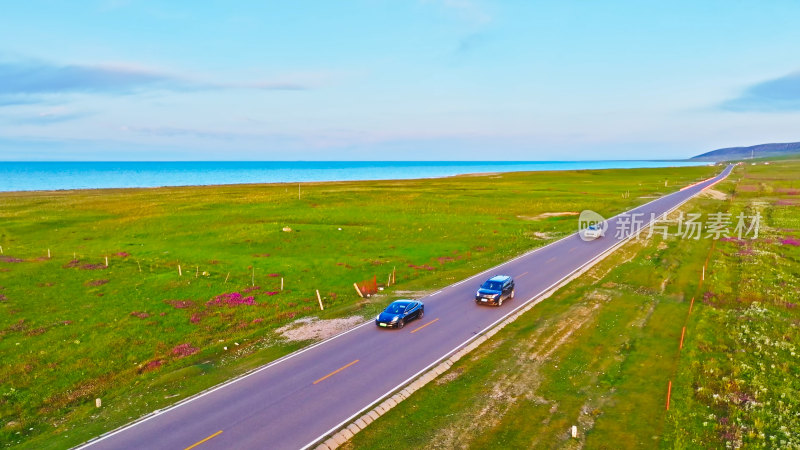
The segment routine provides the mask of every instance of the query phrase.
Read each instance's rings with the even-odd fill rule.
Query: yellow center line
[[[557,258],[555,257],[553,257],[549,259],[545,262],[549,264],[550,263],[556,260]]]
[[[523,276],[528,274],[528,272],[525,272],[515,277],[517,278],[517,279],[522,277]]]
[[[317,384],[322,381],[330,377],[347,368],[353,365],[358,362],[359,362],[359,360],[355,360],[350,363],[332,372],[317,380],[313,382],[313,384]]]
[[[223,432],[222,430],[219,431],[201,440],[190,446],[185,448],[184,450],[189,450],[194,448],[204,443],[217,436]]]
[[[436,318],[428,323],[417,328],[410,332],[413,333],[414,333],[436,322],[440,319],[438,318]]]

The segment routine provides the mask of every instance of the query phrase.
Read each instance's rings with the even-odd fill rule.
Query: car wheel
[[[500,306],[502,306],[503,300],[502,295],[498,300],[497,304],[498,308]]]
[[[513,289],[510,295],[510,298],[513,299],[514,299],[515,295],[515,291]]]
[[[419,313],[418,318],[421,319],[424,317],[424,309],[421,309]]]
[[[402,329],[405,325],[405,321],[401,319],[398,323],[397,327],[398,329]]]

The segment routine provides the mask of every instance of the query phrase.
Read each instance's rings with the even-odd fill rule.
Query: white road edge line
[[[554,288],[577,272],[594,263],[599,259],[613,252],[621,246],[639,234],[631,234],[608,249],[585,263],[545,289],[533,296],[517,307],[465,341],[449,352],[402,382],[379,398],[301,448],[301,450],[306,450],[326,437],[338,430],[361,414],[380,402],[430,369],[478,338],[492,328],[550,290]],[[664,213],[662,218],[677,209],[703,191],[725,179],[729,174],[702,188],[697,192]],[[724,169],[721,174],[711,178],[695,184],[696,186],[722,176]],[[652,220],[643,225],[641,229],[646,229],[656,222]],[[659,199],[657,199],[632,209],[641,207]],[[519,258],[515,258],[502,264],[510,262]],[[533,303],[538,304],[542,299]],[[611,218],[618,217],[621,213]],[[674,194],[683,191],[676,191]]]
[[[155,417],[185,405],[225,387],[235,383],[310,350],[347,334],[373,322],[372,318],[370,320],[329,338],[284,356],[263,366],[251,370],[231,379],[192,396],[186,398],[162,410],[156,410],[118,428],[95,437],[73,448],[78,449],[84,449],[126,430],[146,422]],[[437,292],[441,292],[446,289],[457,286],[514,261],[544,249],[578,234],[572,233],[548,244],[529,251],[458,282],[450,285]],[[469,339],[441,358],[437,362],[441,361],[479,336],[499,322],[497,321]],[[383,399],[400,387],[437,363],[435,363],[427,367],[399,385],[359,412],[359,413]],[[679,190],[633,208],[613,216],[607,220],[613,219],[634,209],[640,208],[674,194],[683,192]],[[304,450],[340,427],[341,424],[305,446]],[[695,184],[694,187],[720,176],[721,174]],[[520,307],[525,306],[529,302],[540,295],[540,293],[523,303]],[[500,319],[503,320],[518,309],[519,307]],[[357,413],[350,418],[341,423],[343,424],[359,414]],[[677,206],[679,206],[695,196],[695,194]],[[701,189],[701,191],[722,180],[716,182]]]

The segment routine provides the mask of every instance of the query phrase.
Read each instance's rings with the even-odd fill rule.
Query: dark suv
[[[497,275],[483,283],[476,293],[475,301],[479,304],[491,304],[501,306],[504,300],[514,298],[514,281],[511,276]]]

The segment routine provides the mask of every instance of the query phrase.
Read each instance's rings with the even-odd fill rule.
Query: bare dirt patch
[[[697,196],[703,198],[708,198],[718,200],[724,200],[728,199],[728,195],[723,192],[713,189],[707,189]]]
[[[556,233],[546,232],[540,232],[536,231],[538,232],[527,232],[526,235],[535,239],[544,240],[549,240],[554,238],[558,236]]]
[[[539,214],[535,216],[516,216],[521,219],[533,221],[545,219],[552,217],[570,216],[574,216],[579,215],[579,212],[566,211],[568,212],[551,212]]]
[[[311,317],[307,318],[299,319],[276,330],[281,336],[289,341],[322,340],[345,331],[365,321],[364,317],[358,316],[352,316],[346,318],[323,320]]]

